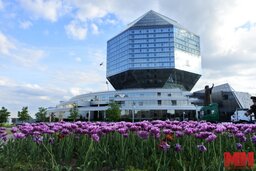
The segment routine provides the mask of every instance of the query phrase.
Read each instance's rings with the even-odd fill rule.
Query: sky
[[[51,107],[76,95],[92,92],[107,90],[106,79],[106,42],[120,32],[131,22],[150,10],[153,10],[175,20],[189,30],[200,36],[202,63],[202,76],[192,91],[202,89],[205,85],[229,83],[234,90],[256,94],[256,23],[255,0],[138,0],[0,0],[0,107],[5,106],[14,118],[23,107],[28,106],[31,117],[38,111],[38,107]],[[100,66],[101,61],[105,64]]]

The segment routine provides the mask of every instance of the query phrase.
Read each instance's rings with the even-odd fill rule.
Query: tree
[[[107,119],[110,121],[119,121],[121,116],[121,114],[120,105],[114,102],[113,102],[109,104],[109,107],[106,112],[107,116]]]
[[[69,118],[73,120],[74,122],[76,120],[79,115],[78,107],[77,104],[74,103],[72,106],[72,108],[70,110],[70,114]]]
[[[0,123],[3,123],[7,122],[9,115],[10,117],[10,112],[8,112],[8,110],[4,107],[2,107],[0,111]]]
[[[24,121],[26,121],[30,119],[30,116],[28,112],[28,107],[23,107],[21,113],[19,110],[18,112],[18,116],[19,120],[23,122]]]
[[[40,107],[38,109],[39,111],[35,114],[36,118],[37,121],[44,122],[46,121],[47,109],[48,108]]]

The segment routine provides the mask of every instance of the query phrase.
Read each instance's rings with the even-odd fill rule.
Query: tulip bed
[[[72,123],[68,122],[26,124],[11,128],[13,138],[7,140],[6,133],[4,128],[0,128],[0,169],[13,170],[116,170],[167,170],[224,170],[223,157],[223,153],[239,151],[254,152],[256,148],[256,124],[241,124],[223,123],[215,124],[206,122],[186,121],[181,122],[175,121],[157,121],[146,121],[133,123],[127,122],[76,122]]]

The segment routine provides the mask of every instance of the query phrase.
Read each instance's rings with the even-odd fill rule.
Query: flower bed
[[[199,122],[191,121],[187,122],[169,121],[144,121],[135,123],[125,122],[108,123],[104,122],[78,122],[70,123],[66,122],[50,123],[24,124],[12,128],[13,138],[6,141],[6,134],[4,128],[0,128],[0,168],[13,170],[18,169],[34,169],[67,170],[71,169],[82,170],[110,170],[114,169],[121,170],[181,170],[185,169],[194,170],[223,170],[223,153],[239,151],[253,152],[256,148],[256,124],[233,124],[229,123],[215,124],[204,122]]]

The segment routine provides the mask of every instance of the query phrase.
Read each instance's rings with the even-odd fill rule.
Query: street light
[[[198,112],[197,105],[195,105],[196,111],[196,116],[195,114],[196,120],[199,120]]]
[[[135,109],[135,106],[136,104],[133,100],[133,105],[132,103],[133,107],[132,118],[132,122],[134,122]]]
[[[109,86],[108,81],[106,81],[107,89],[108,92],[109,90]]]

